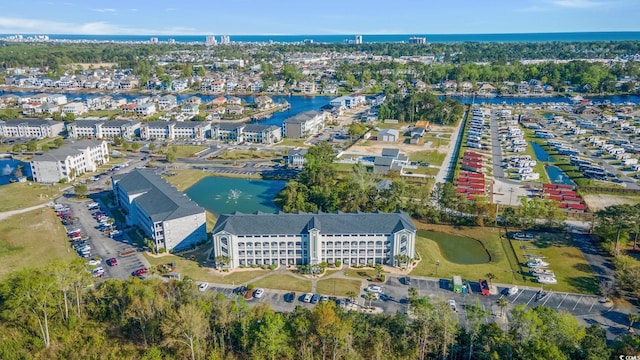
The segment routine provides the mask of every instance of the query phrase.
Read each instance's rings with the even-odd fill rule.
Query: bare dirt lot
[[[628,197],[616,195],[602,194],[589,194],[583,196],[584,201],[591,211],[597,211],[613,205],[630,204],[632,205],[640,202],[640,197]]]

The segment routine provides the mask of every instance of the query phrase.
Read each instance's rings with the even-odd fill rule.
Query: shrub
[[[271,264],[270,266],[269,264],[269,269],[271,270],[275,270],[277,267],[277,265],[275,264]]]
[[[247,287],[248,290],[253,290],[255,287],[255,285],[253,284],[248,284]]]
[[[335,267],[339,267],[337,268],[341,267],[342,264],[341,261],[337,260],[339,261],[335,261]]]
[[[161,248],[159,251],[159,253],[165,253],[166,252],[166,248]]]

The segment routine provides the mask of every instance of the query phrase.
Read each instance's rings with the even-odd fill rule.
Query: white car
[[[456,301],[452,299],[449,300],[449,305],[451,309],[455,312],[457,312],[457,308]]]
[[[264,289],[260,288],[259,288],[255,290],[253,295],[255,299],[256,298],[260,298],[262,297],[264,293]]]
[[[209,285],[208,283],[201,283],[199,286],[199,291],[206,291]]]
[[[92,273],[95,274],[100,274],[104,273],[104,269],[102,267],[98,267],[94,269],[93,269]]]
[[[308,293],[304,295],[303,302],[308,303],[310,303],[311,299],[312,299],[313,295],[312,293]]]
[[[91,266],[97,266],[101,264],[101,260],[99,259],[92,259],[87,263]]]
[[[371,285],[366,288],[365,287],[365,291],[374,293],[378,293],[378,294],[383,292],[381,286],[380,286]]]

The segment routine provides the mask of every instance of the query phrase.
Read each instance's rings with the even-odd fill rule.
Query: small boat
[[[508,289],[508,295],[512,296],[513,295],[517,294],[519,290],[520,289],[516,286],[514,286]]]
[[[533,276],[555,276],[554,272],[551,270],[549,269],[535,268],[530,270]]]
[[[542,275],[537,278],[537,280],[538,282],[544,284],[557,284],[557,280],[554,276]]]
[[[578,103],[584,100],[584,98],[583,97],[579,95],[575,95],[575,96],[570,97],[570,100],[575,103]]]
[[[532,268],[544,268],[549,266],[549,263],[545,262],[541,259],[540,258],[536,258],[531,261],[527,262],[527,267]]]

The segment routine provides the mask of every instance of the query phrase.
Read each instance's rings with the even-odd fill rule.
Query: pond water
[[[21,164],[23,165],[20,170],[21,174],[25,176],[31,176],[30,169],[28,164],[23,164],[21,161],[12,159],[0,159],[0,185],[8,184],[13,180],[17,180],[17,176],[21,175],[17,171]]]
[[[550,182],[554,184],[559,184],[570,185],[575,186],[576,184],[559,168],[555,166],[546,166],[546,171],[548,175]]]
[[[248,179],[228,178],[211,176],[203,179],[188,189],[185,192],[191,199],[209,211],[217,215],[231,213],[237,211],[245,213],[254,213],[258,211],[269,213],[274,213],[279,210],[273,200],[277,193],[284,188],[286,181],[278,180],[262,180]]]
[[[450,262],[461,264],[478,264],[487,263],[491,261],[490,255],[484,246],[480,241],[471,238],[458,236],[434,231],[419,231],[419,236],[423,236],[435,241],[438,245],[443,256]]]
[[[554,162],[554,160],[541,146],[534,142],[531,142],[536,158],[536,160],[543,162]]]

